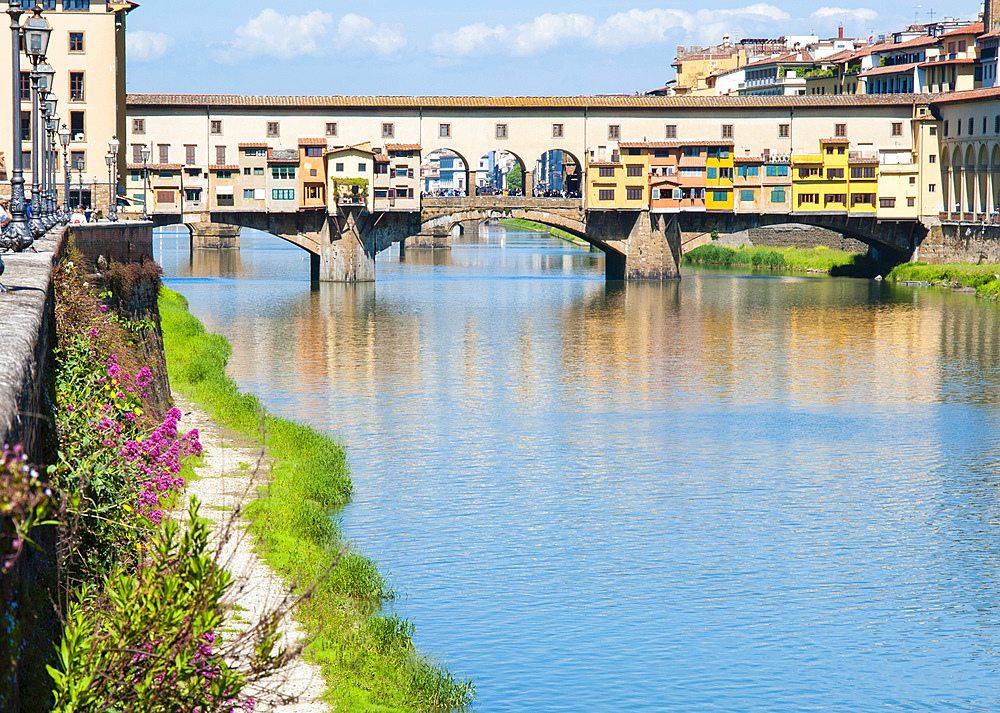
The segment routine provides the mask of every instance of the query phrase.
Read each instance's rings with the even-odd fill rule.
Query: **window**
[[[246,176],[251,176],[252,174],[252,169],[249,167],[245,167],[243,170],[243,175]]]
[[[504,139],[508,138],[508,128],[507,124],[496,124],[495,131],[495,135],[497,139]]]
[[[338,135],[338,126],[336,122],[327,122],[325,128],[325,135],[334,137]]]
[[[931,183],[933,184],[928,184],[928,192],[933,194],[936,190],[936,184]]]
[[[145,119],[133,119],[132,128],[133,134],[140,135],[144,135],[146,130],[146,126]]]
[[[134,182],[138,182],[142,180],[142,171],[130,171],[130,179]]]
[[[272,200],[295,200],[295,189],[272,189]]]
[[[193,202],[201,202],[201,194],[202,192],[200,188],[196,188],[194,189],[185,189],[185,200]]]
[[[402,178],[408,176],[408,169],[404,166],[397,166],[395,169],[395,176]]]
[[[217,170],[216,175],[218,179],[232,179],[234,173],[230,170]]]
[[[842,179],[844,176],[844,168],[838,168],[836,169],[827,169],[826,175],[827,179]]]
[[[770,196],[771,203],[784,203],[786,199],[786,194],[784,189],[772,189]]]
[[[362,173],[366,172],[366,164],[364,163],[359,163],[358,166],[358,172]]]
[[[296,179],[296,167],[292,166],[272,166],[272,180],[281,180]]]
[[[90,0],[63,0],[63,11],[89,11],[90,7]],[[173,202],[172,198],[169,202]]]
[[[169,164],[169,153],[170,145],[166,144],[158,144],[158,163],[163,164]]]
[[[707,167],[707,178],[711,180],[712,179],[718,179],[718,169],[715,167]]]
[[[915,207],[915,198],[911,197],[907,197],[907,207]]]
[[[258,167],[253,169],[253,175],[256,176],[263,176],[265,173],[264,168]]]
[[[987,133],[987,117],[984,116],[982,120],[982,133],[985,134]]]
[[[968,133],[971,137],[974,133],[974,119],[969,117],[968,122]]]
[[[834,147],[832,145],[825,147],[825,153],[828,155],[833,155],[834,153]]]
[[[909,184],[911,185],[915,185],[916,181],[916,177],[911,176],[910,178],[909,176]]]
[[[171,190],[161,190],[156,192],[156,199],[157,203],[169,203],[171,204],[175,202],[175,192]]]
[[[439,138],[451,138],[451,125],[448,123],[439,124]]]
[[[665,138],[670,139],[676,139],[677,135],[677,125],[666,125],[665,130]]]
[[[305,148],[305,156],[311,158],[321,158],[323,154],[323,147],[319,146],[311,146]]]
[[[682,167],[679,174],[683,177],[700,177],[704,175],[703,169],[699,167]]]
[[[31,86],[30,73],[26,72],[21,72],[20,78],[21,80],[21,97],[22,101],[31,101]]]
[[[32,128],[31,113],[23,111],[21,113],[21,135],[22,141],[31,141],[32,136],[31,134]],[[23,165],[27,167],[28,163]]]
[[[766,169],[766,175],[770,177],[784,177],[788,176],[788,166],[782,165],[769,165]]]
[[[820,195],[816,194],[805,193],[798,196],[798,201],[799,205],[806,204],[818,204]]]
[[[212,120],[210,127],[211,134],[216,135],[222,134],[222,120]]]
[[[306,184],[305,189],[306,199],[318,200],[323,198],[322,190],[324,186],[315,184]]]
[[[936,129],[938,128],[934,126],[930,126],[932,127],[929,127],[929,135],[932,136],[936,136],[937,132]]]
[[[846,194],[824,194],[824,204],[837,203],[846,203],[847,198]]]
[[[903,132],[902,128],[903,128],[902,122],[892,122],[891,127],[891,136],[897,137],[902,136]]]
[[[928,156],[928,163],[932,164],[936,163],[936,155],[932,154],[931,154],[929,155]]]
[[[779,124],[778,129],[778,136],[781,138],[788,138],[790,135],[790,124]]]
[[[637,201],[642,200],[643,196],[643,189],[640,187],[626,187],[626,199],[630,201]]]
[[[620,125],[608,125],[608,140],[619,140],[621,134],[620,129]]]
[[[599,201],[613,201],[615,192],[614,189],[600,189],[598,192],[598,197]]]
[[[70,128],[73,141],[84,141],[86,136],[85,127],[85,111],[70,111]]]
[[[847,125],[844,123],[836,123],[835,126],[835,137],[847,137]]]
[[[142,153],[143,144],[131,144],[132,152],[132,163],[142,163]]]
[[[879,198],[879,208],[895,208],[895,198]]]
[[[84,32],[69,32],[69,53],[85,53],[84,36]]]
[[[280,127],[279,122],[267,122],[266,127],[266,132],[268,137],[278,137],[280,134]]]
[[[216,165],[224,165],[226,162],[226,146],[215,146],[216,154]]]
[[[71,161],[71,168],[80,171],[86,170],[86,151],[72,151],[70,155]]]
[[[382,123],[381,130],[381,134],[382,138],[394,138],[395,134],[394,129],[394,123]]]
[[[77,102],[81,102],[85,101],[85,85],[84,72],[69,72],[70,96],[70,101]]]
[[[254,189],[244,189],[243,196],[244,200],[253,200],[254,196]]]
[[[712,200],[715,202],[727,202],[729,196],[729,192],[725,191],[712,191]]]
[[[733,125],[725,124],[721,128],[722,132],[721,134],[723,139],[728,139],[733,138]]]
[[[722,179],[732,180],[732,167],[719,167],[719,178]]]
[[[599,169],[599,177],[605,177],[603,178],[611,177],[615,177],[615,168],[611,167],[601,166]]]
[[[740,202],[752,202],[755,198],[755,194],[754,190],[750,189],[741,189],[740,194]]]
[[[690,146],[688,147],[684,147],[683,152],[684,157],[699,157],[701,152],[700,147],[694,146]]]
[[[626,175],[629,177],[639,177],[643,175],[643,165],[631,164],[626,167]]]
[[[196,145],[185,145],[185,165],[194,165],[196,162]]]
[[[345,171],[345,164],[342,162],[335,164],[335,171],[341,173]]]
[[[948,120],[945,120],[943,126],[943,132],[945,137],[949,136],[948,135],[949,129],[949,124]]]

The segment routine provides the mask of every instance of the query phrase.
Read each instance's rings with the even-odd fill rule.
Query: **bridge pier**
[[[200,248],[219,249],[228,248],[240,248],[240,228],[236,226],[213,223],[195,223],[187,225],[191,236],[190,248]]]
[[[680,278],[681,242],[681,232],[677,215],[653,214],[648,209],[636,211],[605,211],[588,216],[586,233],[606,254],[606,278],[610,281],[633,280],[660,280]]]
[[[370,215],[363,206],[340,207],[336,215],[331,215],[320,237],[319,254],[313,253],[311,259],[311,280],[325,282],[373,282],[375,278],[376,239]]]

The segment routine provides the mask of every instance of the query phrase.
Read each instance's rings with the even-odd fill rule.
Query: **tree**
[[[519,163],[515,163],[511,168],[507,174],[507,181],[506,181],[508,190],[519,190],[523,191],[524,185],[524,179],[523,170]]]

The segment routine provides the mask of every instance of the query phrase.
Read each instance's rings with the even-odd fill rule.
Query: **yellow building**
[[[336,213],[339,207],[352,206],[362,206],[372,210],[374,198],[374,186],[373,182],[375,158],[370,142],[354,146],[340,147],[327,151],[324,155],[328,188],[328,210],[332,213]]]
[[[706,211],[733,211],[734,160],[733,153],[733,145],[731,141],[728,145],[711,145],[707,147],[706,174]]]

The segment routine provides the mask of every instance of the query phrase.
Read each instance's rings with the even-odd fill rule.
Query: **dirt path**
[[[266,467],[257,468],[263,457],[260,448],[248,443],[246,439],[216,424],[200,408],[174,393],[175,406],[184,414],[179,426],[184,432],[197,427],[205,454],[205,466],[197,469],[198,478],[188,485],[187,494],[196,496],[202,502],[200,515],[210,521],[217,535],[225,530],[236,508],[251,500],[258,485],[255,472],[266,474]],[[271,570],[254,551],[252,538],[246,531],[247,523],[239,517],[231,530],[232,535],[223,547],[222,561],[236,580],[226,600],[235,607],[228,627],[245,630],[251,623],[259,620],[261,615],[286,601],[288,590],[283,579]],[[257,711],[280,713],[320,713],[331,709],[320,700],[326,687],[318,667],[299,657],[277,676],[266,683],[267,690],[247,691],[258,699]],[[286,618],[282,623],[282,646],[294,647],[300,643],[302,635],[296,622]]]

